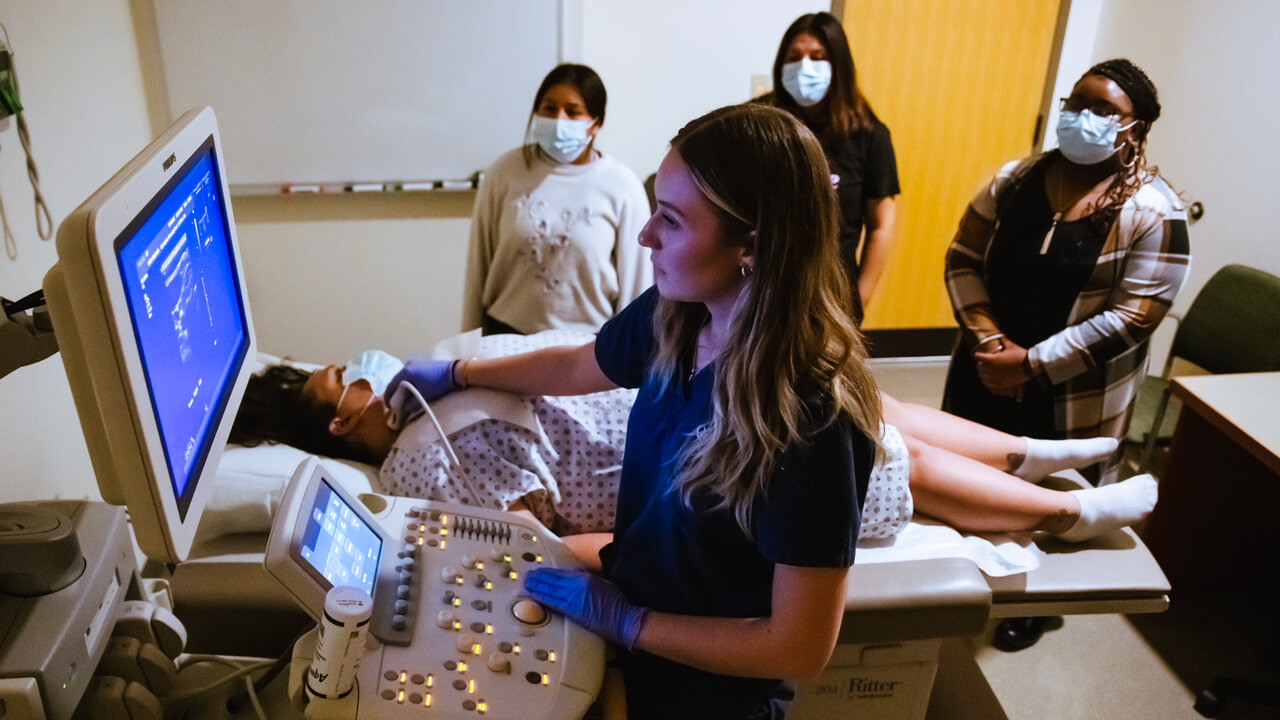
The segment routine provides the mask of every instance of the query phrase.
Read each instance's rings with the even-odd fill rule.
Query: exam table
[[[817,682],[797,689],[797,697],[788,717],[799,719],[841,717],[924,718],[944,639],[980,635],[993,619],[1023,616],[1159,612],[1168,608],[1170,585],[1151,554],[1132,530],[1124,529],[1081,544],[1066,543],[1046,534],[1024,534],[1022,542],[1039,564],[1033,570],[997,576],[986,574],[971,559],[954,555],[910,560],[909,548],[860,548],[848,585],[846,610],[837,645],[828,668]],[[168,578],[176,614],[188,625],[188,651],[274,658],[312,623],[261,566],[266,532],[204,532],[203,525],[190,559],[173,569],[144,568],[144,575],[160,573]],[[263,480],[287,468],[289,473],[303,454],[291,447],[228,449],[222,467],[244,484]],[[329,460],[340,482],[357,492],[369,492],[371,467]],[[240,506],[227,514],[235,519],[225,530],[253,528],[252,514]],[[1077,474],[1067,473],[1046,480],[1061,487],[1084,484]],[[273,508],[264,500],[258,512],[268,517]]]

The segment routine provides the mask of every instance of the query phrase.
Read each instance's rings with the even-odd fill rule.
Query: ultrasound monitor
[[[106,502],[127,506],[139,547],[152,560],[171,564],[187,558],[203,507],[212,491],[212,478],[250,373],[256,349],[216,121],[211,108],[188,111],[65,219],[57,234],[58,262],[45,277],[44,287],[56,335],[101,494]]]

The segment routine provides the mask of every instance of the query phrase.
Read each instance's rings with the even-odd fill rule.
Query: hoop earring
[[[1137,143],[1133,142],[1131,141],[1124,143],[1131,151],[1128,161],[1122,161],[1122,166],[1126,169],[1131,169],[1137,164],[1139,153]]]

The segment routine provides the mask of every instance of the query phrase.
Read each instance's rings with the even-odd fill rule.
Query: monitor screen
[[[248,348],[247,324],[235,270],[213,144],[211,136],[115,241],[115,251],[134,334],[172,488],[181,517],[185,518],[194,484],[209,454],[215,429],[227,409],[228,390]]]
[[[308,513],[307,521],[303,531],[299,554],[315,573],[322,577],[332,586],[356,586],[373,596],[382,544],[382,539],[333,489],[327,480],[321,480]]]
[[[108,503],[127,506],[138,547],[152,560],[170,564],[188,559],[204,510],[213,494],[218,463],[256,357],[256,344],[216,120],[210,107],[186,112],[63,220],[57,234],[58,261],[45,276],[44,288],[57,340],[101,496]]]

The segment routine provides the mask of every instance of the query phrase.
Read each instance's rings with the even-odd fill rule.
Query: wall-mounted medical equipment
[[[300,464],[283,498],[272,529],[265,562],[268,569],[311,616],[323,619],[332,588],[348,585],[373,595],[370,629],[374,647],[359,665],[354,690],[333,699],[311,699],[308,718],[380,718],[419,717],[429,710],[432,717],[549,720],[580,718],[599,692],[604,672],[604,641],[542,607],[523,593],[523,575],[537,567],[577,567],[577,563],[556,537],[535,522],[513,514],[468,506],[380,496],[351,497],[314,458]],[[295,648],[297,677],[304,677],[316,639],[314,631]]]

